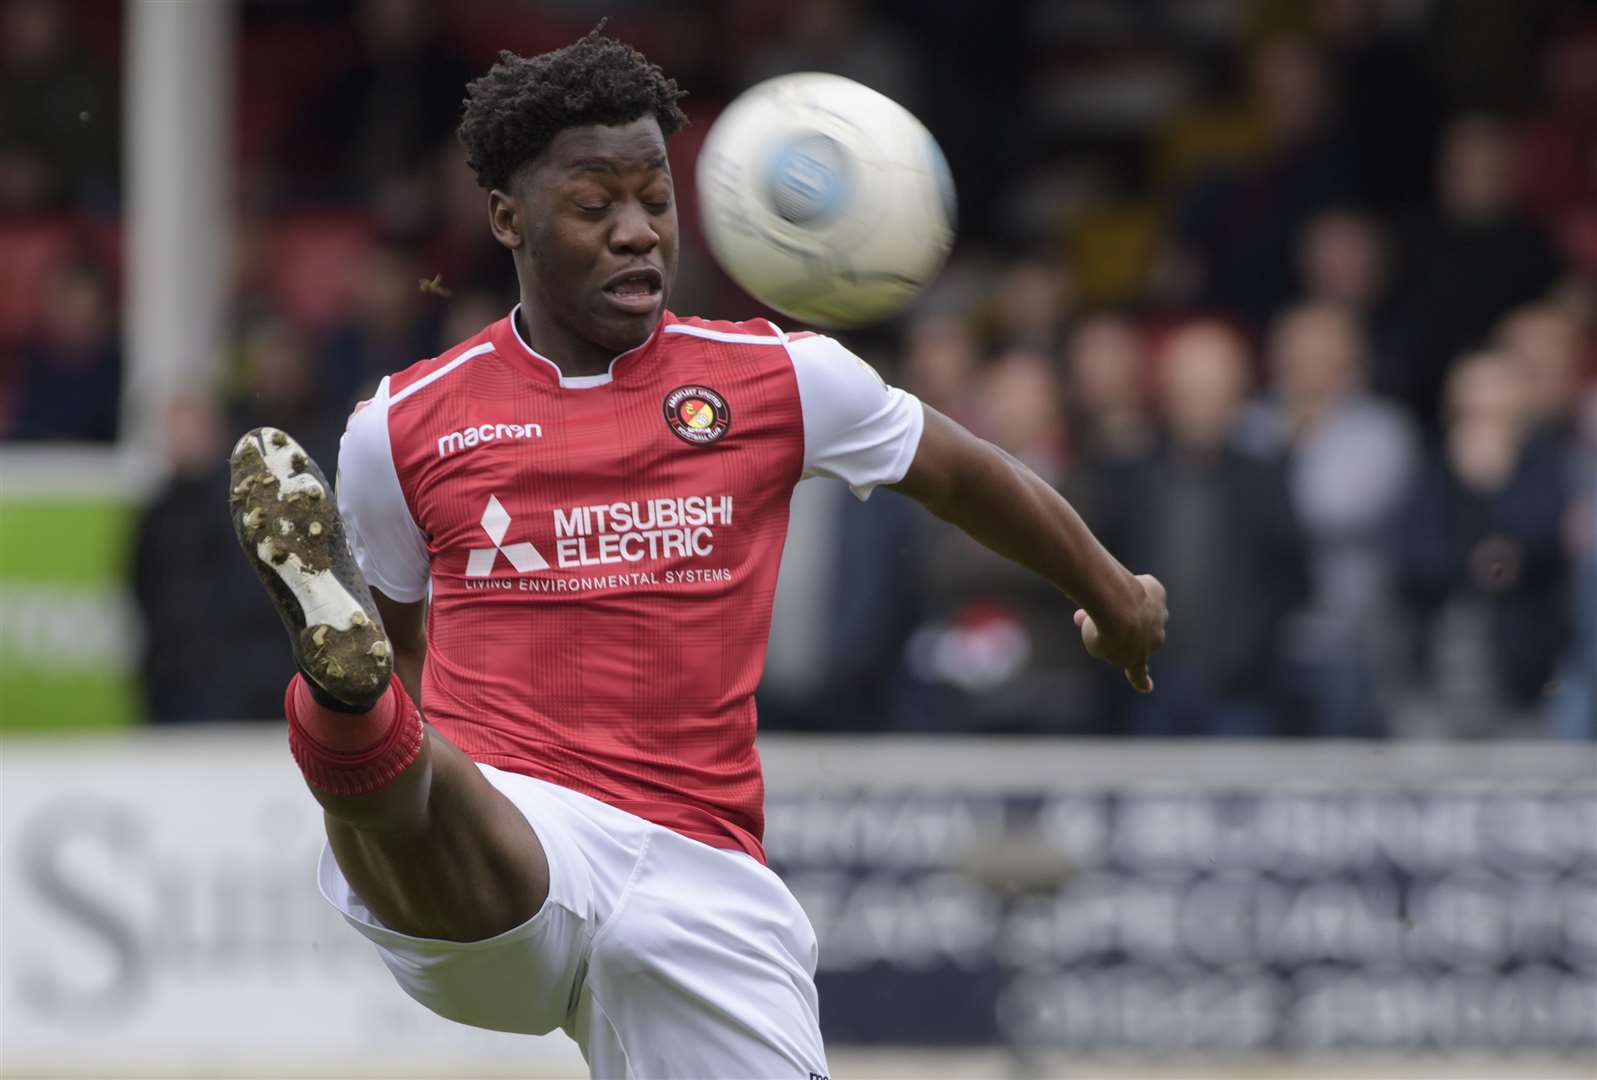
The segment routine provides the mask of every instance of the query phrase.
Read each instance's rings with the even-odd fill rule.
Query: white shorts
[[[402,988],[413,998],[447,1019],[489,1029],[539,1035],[561,1027],[578,1042],[595,1078],[791,1078],[806,1080],[827,1075],[814,981],[818,945],[806,915],[776,874],[744,853],[716,849],[578,793],[532,778],[479,765],[486,778],[518,808],[533,827],[547,856],[551,878],[548,899],[531,920],[492,939],[467,943],[412,937],[386,928],[354,894],[325,846],[317,869],[322,894],[375,947]]]

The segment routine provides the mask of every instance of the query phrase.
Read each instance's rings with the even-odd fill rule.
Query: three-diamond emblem
[[[530,542],[521,542],[505,545],[503,541],[513,520],[495,495],[491,494],[481,520],[481,526],[494,546],[488,548],[468,550],[467,577],[488,577],[499,557],[502,553],[517,573],[527,573],[548,568],[548,563]]]

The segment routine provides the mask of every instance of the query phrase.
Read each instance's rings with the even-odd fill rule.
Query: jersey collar
[[[643,343],[614,357],[605,373],[587,376],[564,377],[554,362],[531,347],[520,333],[518,316],[521,306],[518,302],[507,317],[494,324],[491,335],[496,351],[540,381],[553,383],[564,389],[583,390],[607,385],[651,353],[660,340],[662,327],[677,320],[671,312],[665,310],[649,336]]]

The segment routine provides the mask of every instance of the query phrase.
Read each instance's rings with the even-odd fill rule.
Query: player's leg
[[[388,927],[413,936],[458,941],[482,941],[522,924],[538,912],[548,891],[548,865],[538,837],[518,810],[486,780],[474,763],[443,737],[425,726],[418,755],[388,786],[365,794],[347,795],[310,788],[323,807],[329,844],[343,876],[372,912]],[[404,694],[396,679],[393,692]]]
[[[415,705],[392,673],[392,651],[371,596],[353,560],[326,476],[286,433],[261,428],[244,436],[232,451],[232,516],[241,544],[288,628],[300,674],[291,684],[285,705],[294,755],[325,812],[329,842],[342,873],[366,907],[393,930],[420,938],[474,941],[494,936],[531,920],[542,905],[549,889],[548,859],[530,824],[465,755],[424,724]]]

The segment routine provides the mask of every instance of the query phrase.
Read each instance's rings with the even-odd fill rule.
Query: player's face
[[[534,280],[533,299],[544,306],[543,317],[585,342],[614,354],[631,349],[647,339],[663,311],[676,270],[678,226],[673,186],[663,136],[653,116],[617,126],[587,126],[561,131],[526,176],[521,193],[527,208],[527,268]]]

